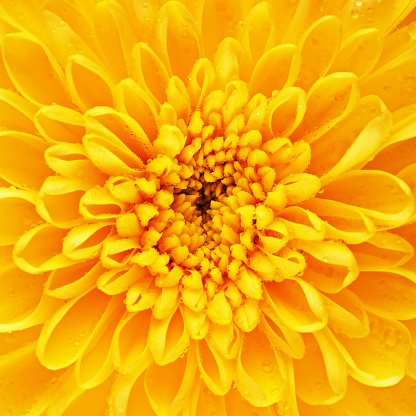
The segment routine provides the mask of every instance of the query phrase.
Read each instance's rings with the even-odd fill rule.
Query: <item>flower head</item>
[[[361,0],[314,2],[207,0],[202,1],[56,0],[38,2],[6,0],[0,6],[1,47],[0,74],[0,213],[0,261],[2,304],[0,308],[0,373],[4,380],[0,408],[6,415],[56,416],[78,414],[123,416],[142,415],[282,415],[286,416],[380,414],[415,414],[416,361],[410,354],[416,339],[415,193],[416,105],[416,31],[411,2]]]

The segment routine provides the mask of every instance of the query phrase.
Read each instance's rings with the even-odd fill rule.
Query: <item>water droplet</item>
[[[267,373],[270,373],[273,369],[273,364],[271,360],[267,359],[264,359],[261,365],[262,370]]]
[[[60,28],[61,27],[65,27],[65,22],[61,20],[59,23]]]
[[[143,3],[143,8],[147,9],[146,8],[148,7],[148,3],[146,2]]]
[[[398,339],[398,334],[393,329],[389,328],[384,331],[383,336],[385,342],[387,346],[391,347],[391,348],[397,345]]]
[[[355,4],[358,8],[359,7],[362,5],[363,1],[361,0],[355,0]]]
[[[359,15],[359,11],[357,9],[353,9],[351,12],[352,19],[353,17],[354,19],[358,17]]]

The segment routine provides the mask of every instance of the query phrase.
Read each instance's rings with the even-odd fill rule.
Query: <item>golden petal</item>
[[[127,77],[127,64],[129,55],[136,42],[134,34],[125,11],[121,5],[114,0],[106,0],[97,2],[94,9],[94,25],[95,33],[98,39],[101,49],[104,53],[106,63],[111,70],[116,79],[120,80]]]
[[[78,54],[69,56],[66,62],[66,77],[68,89],[72,99],[80,109],[84,112],[91,108],[98,106],[112,106],[113,102],[113,90],[115,86],[107,72],[98,65],[83,55]]]
[[[189,75],[188,84],[188,89],[189,95],[191,102],[192,108],[199,108],[202,104],[202,102],[206,95],[210,93],[216,86],[216,74],[213,66],[211,62],[206,58],[201,58],[195,62]]]
[[[140,312],[131,314],[126,312],[119,322],[114,334],[114,341],[112,353],[115,367],[122,373],[131,373],[133,369],[142,368],[146,363],[150,363],[151,357],[148,346],[148,334],[151,316],[151,310],[146,310]]]
[[[251,405],[261,407],[269,406],[282,398],[286,385],[286,369],[280,352],[272,349],[270,344],[264,333],[258,330],[244,334],[243,345],[237,358],[236,373],[236,382],[237,388],[243,398],[247,400]],[[263,354],[256,353],[261,350]]]
[[[45,294],[49,296],[61,299],[70,299],[88,291],[94,288],[99,277],[105,270],[98,261],[94,259],[55,270],[50,274],[45,284]]]
[[[70,107],[73,106],[66,89],[64,75],[60,66],[50,51],[32,35],[28,33],[15,33],[7,35],[4,39],[3,48],[3,56],[8,73],[14,84],[21,94],[36,105],[48,105],[54,103]]]
[[[156,139],[158,131],[158,119],[156,106],[146,91],[130,78],[127,78],[119,83],[114,90],[114,106],[117,111],[122,112],[130,116],[138,123],[152,143]]]
[[[360,92],[357,82],[357,77],[351,73],[335,73],[327,76],[318,80],[311,88],[308,93],[307,108],[302,122],[292,135],[291,138],[295,139],[302,139],[310,143],[313,142],[350,114],[358,104]]]
[[[383,47],[382,42],[382,38],[379,30],[372,28],[367,29],[363,29],[353,33],[351,36],[346,39],[330,68],[329,72],[351,72],[356,74],[358,78],[366,77],[374,68],[378,61],[382,52]]]
[[[40,134],[48,141],[54,143],[58,142],[82,143],[82,138],[85,134],[84,120],[82,114],[69,108],[56,105],[52,105],[50,106],[42,106],[35,115],[34,120],[35,125]]]
[[[224,405],[224,397],[213,394],[210,390],[201,379],[200,377],[196,377],[193,387],[190,394],[189,407],[188,413],[184,412],[184,415],[192,414],[196,414],[202,416],[208,416],[212,415],[212,412],[217,412],[218,416],[226,416]],[[239,393],[236,394],[240,397]]]
[[[21,236],[15,245],[13,253],[14,262],[22,269],[30,273],[38,274],[68,266],[74,264],[74,261],[62,254],[62,241],[68,233],[68,230],[58,228],[53,225],[47,224],[43,224],[32,228]]]
[[[91,188],[91,184],[59,176],[49,176],[43,183],[38,195],[36,203],[36,208],[38,212],[46,221],[54,224],[59,227],[65,228],[69,228],[82,222],[82,217],[79,211],[79,205],[81,197],[87,190]]]
[[[111,299],[112,298],[95,289],[87,293],[72,299],[61,308],[43,328],[37,344],[37,356],[44,367],[51,369],[58,369],[66,367],[75,362],[83,353],[88,344],[90,339],[103,324],[101,317],[107,309]],[[105,314],[102,319],[106,319]]]
[[[266,300],[274,312],[282,322],[291,329],[301,332],[311,332],[316,331],[326,326],[328,319],[328,315],[324,300],[323,295],[314,288],[309,283],[297,278],[287,279],[281,282],[266,283],[264,291]]]
[[[238,30],[238,24],[243,18],[241,2],[236,0],[226,0],[220,3],[219,3],[214,0],[204,0],[198,4],[197,11],[197,20],[201,28],[201,34],[204,51],[204,56],[211,60],[211,62],[217,49],[217,47],[226,36],[229,36],[234,38]],[[217,28],[213,31],[213,27]]]
[[[212,343],[204,339],[197,341],[196,345],[198,369],[201,373],[201,377],[210,390],[215,394],[222,396],[228,392],[231,387],[234,375],[234,363],[232,360],[228,359],[221,355]]]
[[[37,134],[33,124],[33,119],[34,115],[37,110],[37,106],[28,101],[16,93],[12,91],[4,89],[0,89],[0,126],[6,130],[13,130],[25,132],[31,134]]]
[[[219,45],[214,59],[214,64],[217,77],[218,88],[224,89],[228,82],[240,80],[239,68],[242,57],[242,47],[238,41],[228,36],[227,38],[223,39]]]
[[[18,189],[0,188],[0,227],[1,231],[0,238],[0,246],[14,244],[23,233],[32,226],[38,223],[41,219],[35,209],[35,201],[36,197],[34,193]]]
[[[49,147],[45,152],[45,161],[47,165],[57,173],[67,178],[77,179],[86,181],[94,185],[103,185],[106,179],[106,175],[98,170],[88,158],[86,153],[82,145],[75,143],[62,143]]]
[[[186,354],[180,358],[178,357],[174,362],[161,366],[155,363],[151,364],[146,371],[144,381],[145,390],[150,403],[156,414],[163,416],[168,416],[178,414],[182,408],[184,400],[188,395],[193,385],[196,374],[196,367],[195,346],[191,344]]]
[[[150,95],[157,105],[161,105],[166,102],[167,97],[166,92],[168,85],[170,75],[165,66],[155,52],[145,43],[140,42],[135,45],[131,53],[130,60],[130,70],[132,78],[138,82],[143,88],[147,89]]]
[[[272,405],[265,407],[260,407],[253,405],[243,397],[241,395],[237,389],[231,389],[223,398],[218,396],[214,396],[214,400],[215,405],[215,410],[217,412],[219,408],[221,413],[219,413],[220,416],[231,415],[237,411],[242,415],[252,415],[254,414],[260,416],[275,416],[276,414],[274,407]],[[201,413],[201,415],[210,416],[210,413]],[[209,400],[212,397],[208,396]]]
[[[408,330],[404,325],[397,321],[380,317],[369,313],[370,332],[365,338],[352,338],[338,334],[333,340],[337,345],[348,365],[352,370],[351,377],[363,384],[371,386],[384,387],[393,385],[399,382],[405,376],[410,348],[410,334]]]
[[[334,59],[339,47],[341,40],[341,31],[342,27],[338,16],[324,16],[312,24],[304,34],[300,43],[302,63],[300,74],[298,79],[295,84],[296,85],[307,91],[317,80],[325,75]],[[341,70],[347,72],[343,67]]]
[[[360,299],[364,304],[366,309],[381,316],[391,319],[399,319],[403,320],[415,318],[416,312],[414,305],[416,301],[416,273],[411,271],[399,268],[392,269],[384,268],[380,266],[379,271],[361,272],[359,278],[349,287]]]
[[[113,295],[117,294],[122,293],[127,290],[130,286],[138,280],[140,280],[143,276],[147,276],[149,273],[147,268],[139,266],[135,264],[132,266],[128,265],[126,266],[114,268],[105,272],[98,277],[97,282],[97,287],[106,294]]]
[[[191,110],[191,100],[185,85],[183,81],[177,76],[174,76],[169,79],[168,89],[166,90],[168,103],[174,108],[178,119],[183,119],[187,123],[188,123]]]
[[[187,79],[195,62],[201,56],[200,43],[198,36],[198,31],[194,19],[186,8],[179,1],[169,1],[160,8],[158,23],[156,29],[157,46],[163,55],[173,74],[177,75],[184,81]]]
[[[79,387],[89,389],[97,386],[104,382],[114,371],[114,364],[112,358],[111,349],[113,340],[114,332],[124,311],[124,305],[121,297],[113,297],[108,307],[94,331],[88,342],[82,355],[76,362],[74,370],[76,382]]]
[[[299,50],[295,45],[285,44],[276,46],[269,50],[261,56],[254,69],[250,79],[249,86],[250,96],[261,93],[268,97],[272,96],[273,91],[282,89],[293,85],[298,76],[301,63]]]
[[[103,244],[102,249],[100,256],[100,260],[104,267],[110,269],[114,268],[118,268],[126,265],[139,246],[137,239],[131,238],[127,238],[121,239],[115,236],[111,236],[106,238]]]
[[[299,397],[305,402],[312,405],[331,404],[342,398],[345,393],[347,386],[347,365],[343,357],[330,337],[328,337],[327,331],[322,330],[312,334],[304,334],[303,338],[305,342],[306,350],[304,357],[302,359],[293,361],[296,387],[296,391]]]
[[[12,184],[24,189],[39,189],[46,177],[54,173],[45,163],[43,155],[45,151],[49,146],[43,139],[26,133],[10,132],[0,132],[0,176]]]

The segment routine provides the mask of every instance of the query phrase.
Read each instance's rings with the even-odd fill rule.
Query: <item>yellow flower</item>
[[[416,415],[416,371],[416,206],[416,26],[413,0],[276,1],[234,0],[169,1],[147,0],[2,0],[0,6],[1,51],[0,68],[0,352],[0,414],[10,416],[149,416],[276,416]]]

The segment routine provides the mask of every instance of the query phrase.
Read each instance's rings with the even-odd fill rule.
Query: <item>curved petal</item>
[[[116,87],[114,91],[114,105],[116,110],[127,114],[137,122],[143,130],[151,143],[156,139],[158,132],[158,116],[155,104],[154,103],[148,93],[133,80],[130,77],[120,82]]]
[[[214,59],[214,63],[217,79],[218,87],[224,90],[228,82],[240,80],[240,64],[242,57],[242,47],[238,41],[228,36],[227,38],[223,39],[219,45]]]
[[[135,264],[133,266],[129,265],[108,270],[99,276],[97,280],[97,287],[105,293],[112,295],[122,293],[138,280],[140,280],[143,276],[147,276],[149,273],[147,268],[139,266]]]
[[[103,244],[102,249],[100,256],[100,259],[103,266],[109,269],[121,267],[126,265],[139,246],[137,239],[133,238],[127,238],[121,239],[115,236],[111,236],[106,238]]]
[[[175,312],[171,316],[161,320],[157,319],[152,315],[148,337],[149,335],[149,348],[156,363],[163,366],[174,361],[184,353],[189,343],[189,334],[185,326],[185,325],[181,309],[177,308]]]
[[[58,369],[66,367],[75,362],[82,354],[97,326],[100,325],[100,320],[107,308],[111,299],[112,298],[95,289],[71,300],[62,307],[43,328],[37,344],[37,354],[39,359],[43,366],[50,369]]]
[[[302,206],[318,215],[320,219],[324,221],[326,229],[325,233],[327,237],[337,240],[342,240],[349,244],[357,244],[368,240],[376,233],[376,228],[372,221],[365,215],[361,212],[360,208],[349,205],[340,202],[319,198],[315,198],[304,202]]]
[[[219,4],[214,0],[205,0],[198,4],[197,20],[201,28],[201,34],[204,51],[204,56],[205,56],[212,61],[212,59],[217,51],[217,47],[226,36],[234,38],[237,32],[239,22],[241,21],[243,16],[242,11],[242,5],[240,1],[234,0],[226,0]],[[217,30],[212,30],[214,26]]]
[[[177,358],[174,362],[161,366],[155,363],[151,364],[146,371],[144,380],[144,384],[147,396],[152,407],[156,413],[161,416],[170,416],[178,413],[182,407],[184,400],[188,395],[194,382],[196,374],[196,367],[195,346],[191,344],[187,353],[181,358]]]
[[[48,141],[54,143],[58,142],[80,143],[82,142],[82,138],[85,134],[84,120],[82,114],[69,108],[56,105],[52,105],[50,106],[42,106],[36,114],[34,118],[35,125],[40,134]]]
[[[210,342],[215,349],[227,359],[231,359],[235,358],[241,346],[242,338],[242,334],[241,332],[234,323],[229,323],[231,324],[225,325],[211,324],[210,329]]]
[[[70,99],[65,86],[65,79],[62,70],[57,62],[51,52],[32,35],[28,33],[14,33],[5,36],[3,46],[3,57],[7,71],[14,84],[21,94],[29,100],[38,105],[48,105],[54,103],[70,107],[73,105]]]
[[[49,147],[45,152],[45,161],[47,165],[57,173],[68,178],[79,179],[90,183],[94,185],[103,185],[106,178],[106,176],[96,168],[88,158],[82,145],[75,143],[62,143]]]
[[[44,153],[49,146],[43,139],[26,133],[10,132],[0,132],[0,177],[20,188],[27,189],[39,189],[46,177],[53,174],[53,171],[45,164]]]
[[[300,41],[302,65],[299,77],[295,84],[305,90],[307,90],[320,78],[325,75],[327,71],[334,59],[339,47],[341,39],[341,31],[342,27],[338,16],[325,16],[314,22],[307,30]]]
[[[231,387],[234,375],[234,362],[231,360],[226,358],[218,352],[214,345],[213,345],[207,340],[199,340],[197,343],[197,358],[198,367],[201,373],[201,376],[212,393],[219,395],[223,395],[227,393]]]
[[[416,317],[416,311],[414,305],[416,298],[416,273],[401,268],[387,269],[380,268],[381,271],[361,272],[359,278],[353,283],[349,287],[360,299],[364,304],[366,309],[381,316],[391,319],[411,319]]]
[[[190,393],[189,408],[184,409],[184,415],[190,415],[211,416],[212,412],[216,412],[215,415],[222,416],[226,416],[226,412],[224,406],[224,396],[220,396],[213,394],[210,390],[200,378],[196,377],[194,385]]]
[[[158,47],[165,59],[168,63],[173,74],[179,76],[185,83],[195,62],[201,55],[197,29],[195,21],[187,9],[179,1],[169,1],[160,8],[158,23],[156,29],[156,38]]]
[[[72,228],[63,239],[62,250],[68,258],[78,261],[91,259],[99,256],[103,245],[105,241],[113,232],[113,227],[111,224],[98,222],[98,223],[85,224]]]
[[[331,404],[342,398],[345,393],[347,386],[347,365],[343,357],[336,346],[328,336],[327,331],[322,330],[312,334],[304,334],[303,337],[307,351],[301,360],[293,360],[296,387],[296,391],[299,397],[305,402],[312,405],[326,404]]]
[[[276,414],[274,409],[272,405],[265,407],[258,407],[252,404],[243,397],[237,389],[231,389],[224,397],[223,401],[223,405],[220,400],[220,412],[224,407],[223,413],[219,413],[219,416],[231,415],[236,412],[237,408],[238,413],[245,416],[246,415],[269,416],[275,416]],[[215,411],[219,411],[217,407],[215,407]],[[213,396],[218,400],[218,396]],[[210,415],[208,412],[206,416]]]
[[[94,288],[99,277],[105,270],[94,258],[93,260],[89,260],[59,269],[53,271],[48,278],[45,284],[45,293],[46,295],[60,299],[70,299]]]
[[[18,189],[0,188],[0,228],[1,232],[0,237],[0,246],[14,244],[23,233],[34,225],[39,223],[41,219],[35,209],[35,201],[36,197],[34,193]]]
[[[189,96],[191,101],[192,108],[199,108],[202,104],[204,98],[208,94],[215,88],[216,84],[216,74],[213,66],[211,62],[206,58],[201,58],[196,61],[192,68],[191,72],[189,76],[188,87]]]
[[[114,364],[118,371],[122,373],[129,373],[134,369],[141,368],[143,364],[151,360],[151,355],[148,346],[148,333],[150,325],[151,315],[150,309],[133,314],[126,312],[119,322],[114,334],[114,343],[112,353]]]
[[[382,38],[379,30],[372,28],[360,30],[354,33],[348,38],[345,41],[330,68],[330,72],[351,72],[356,74],[358,78],[364,77],[370,73],[377,63],[382,52]]]
[[[314,288],[308,283],[300,279],[294,278],[292,279],[287,279],[281,282],[265,283],[264,288],[265,298],[280,320],[291,329],[302,332],[310,332],[318,330],[324,327],[327,323],[328,317],[326,307],[323,296]]]
[[[13,257],[15,262],[21,269],[31,273],[38,274],[68,266],[76,262],[66,256],[62,252],[63,247],[62,242],[68,232],[68,230],[58,228],[52,225],[46,224],[42,224],[31,229],[21,236],[14,246]]]
[[[286,387],[286,369],[282,358],[279,352],[272,349],[270,344],[264,333],[258,330],[256,330],[244,335],[243,345],[237,358],[236,373],[236,383],[238,390],[244,399],[254,406],[263,407],[268,406],[280,400],[283,396],[284,391]],[[263,351],[259,355],[258,351]]]
[[[339,334],[333,338],[347,363],[352,370],[351,376],[361,383],[372,386],[383,387],[394,385],[402,379],[405,375],[410,351],[410,345],[411,339],[409,331],[404,325],[397,321],[379,317],[369,313],[370,332],[365,338],[352,338]]]
[[[72,99],[83,112],[96,106],[112,106],[113,102],[113,90],[115,86],[110,77],[101,67],[83,55],[72,55],[67,59],[66,68],[66,78],[68,89]]]
[[[150,95],[156,104],[160,105],[166,102],[167,97],[166,92],[167,86],[168,88],[169,76],[168,71],[156,53],[145,43],[140,42],[135,45],[131,53],[130,60],[130,70],[132,78],[136,80],[142,87],[148,90]]]
[[[254,69],[250,79],[249,86],[250,97],[260,92],[267,97],[271,97],[273,91],[282,89],[285,87],[292,86],[297,78],[300,67],[300,54],[296,46],[288,44],[273,47],[261,56]]]
[[[302,122],[291,137],[296,140],[301,139],[310,143],[313,142],[350,114],[357,105],[359,100],[360,90],[357,84],[357,77],[351,73],[335,73],[327,76],[318,80],[311,88],[308,93],[307,108]]]
[[[366,170],[364,171],[352,171],[345,173],[340,176],[333,182],[324,187],[323,197],[358,207],[362,213],[373,218],[376,225],[391,228],[405,223],[413,213],[414,207],[414,198],[408,185],[402,180],[390,174],[380,171],[374,171]]]
[[[79,209],[80,200],[83,195],[91,186],[90,184],[76,180],[58,176],[49,176],[43,183],[39,191],[36,203],[36,208],[38,212],[46,221],[50,222],[59,227],[65,228],[69,228],[82,222],[82,218]]]
[[[302,278],[322,292],[329,293],[336,293],[353,282],[358,277],[360,270],[353,254],[347,246],[341,243],[331,241],[313,242],[295,240],[290,244],[296,248],[302,250],[306,253],[306,261],[307,265]]]
[[[6,89],[0,89],[0,125],[3,129],[20,131],[32,134],[37,134],[33,124],[33,117],[38,107],[14,92]]]

